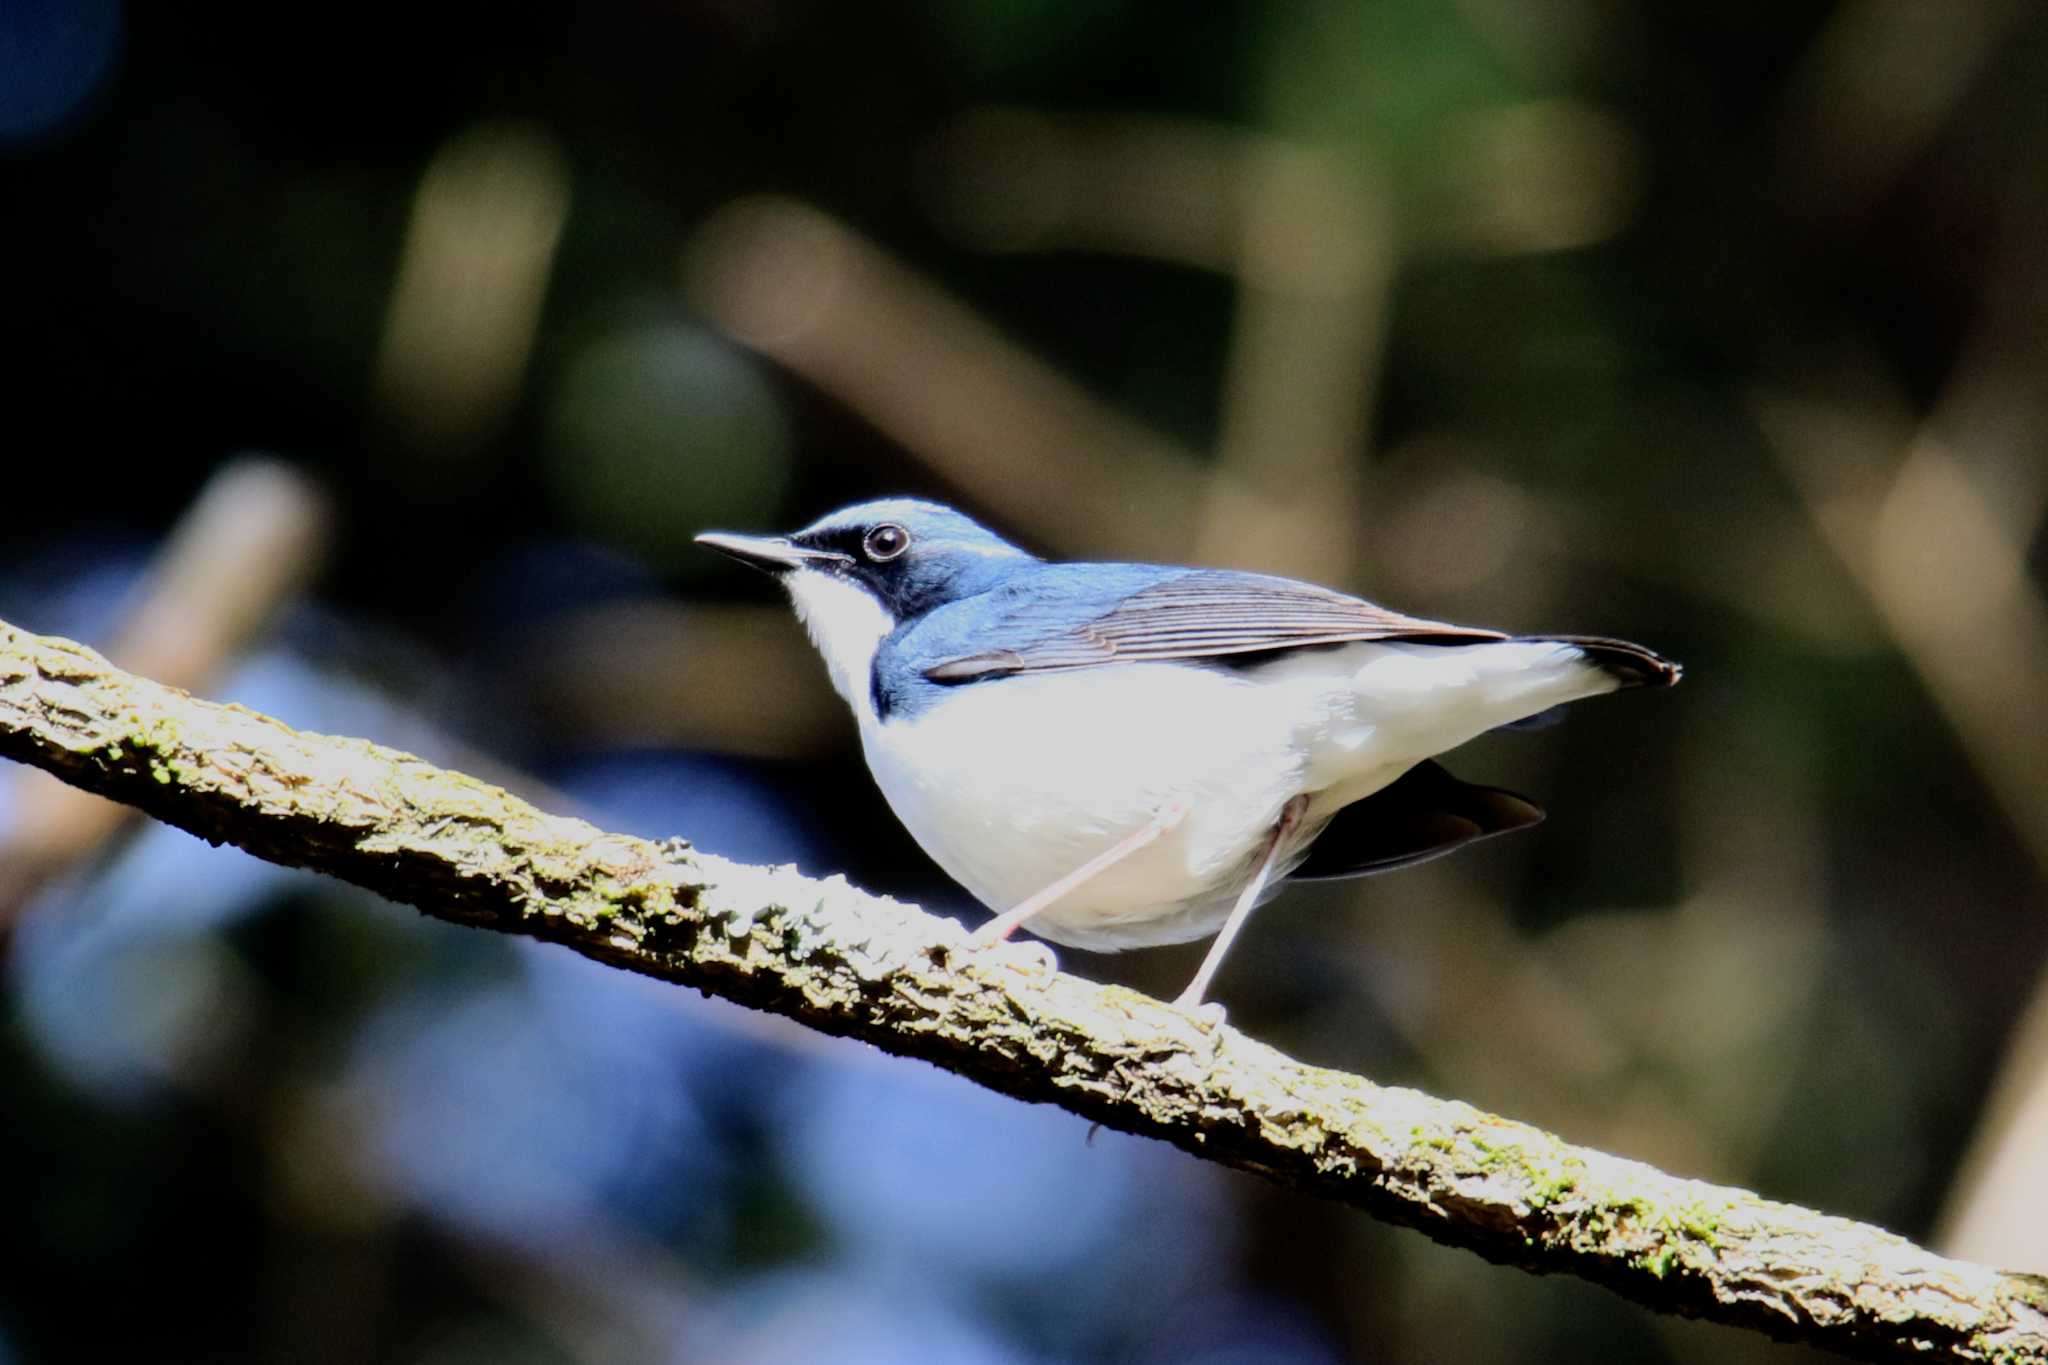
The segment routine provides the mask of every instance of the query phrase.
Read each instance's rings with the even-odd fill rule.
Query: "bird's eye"
[[[870,530],[864,538],[863,545],[864,552],[871,561],[879,563],[891,560],[899,556],[908,548],[909,534],[902,526],[891,523],[885,523]]]

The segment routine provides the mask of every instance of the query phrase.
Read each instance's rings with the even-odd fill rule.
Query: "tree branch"
[[[556,942],[611,965],[680,983],[926,1060],[1017,1098],[1042,1102],[1361,1209],[1502,1263],[1589,1278],[1647,1306],[1813,1343],[1872,1360],[2048,1362],[2048,1280],[1947,1260],[1876,1228],[1677,1177],[1451,1102],[1298,1063],[1226,1027],[1208,1035],[1182,1012],[1126,989],[1030,971],[1015,955],[966,956],[958,926],[847,885],[660,847],[537,810],[498,788],[365,741],[305,734],[238,706],[213,704],[116,669],[84,646],[0,625],[0,752],[207,838],[282,864],[323,871],[440,918]]]

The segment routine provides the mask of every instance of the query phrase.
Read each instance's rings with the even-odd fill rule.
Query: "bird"
[[[779,579],[857,725],[865,762],[890,809],[937,865],[995,914],[967,938],[970,950],[988,950],[1022,926],[1053,944],[1109,952],[1214,938],[1195,977],[1174,1003],[1198,1011],[1250,912],[1290,881],[1353,877],[1410,865],[1544,819],[1528,798],[1453,778],[1435,757],[1489,730],[1547,724],[1565,704],[1618,689],[1675,685],[1682,667],[1636,643],[1586,635],[1517,635],[1409,616],[1313,583],[1244,571],[1159,564],[1049,561],[1027,552],[959,511],[931,501],[890,497],[847,505],[786,536],[704,532],[696,542]]]

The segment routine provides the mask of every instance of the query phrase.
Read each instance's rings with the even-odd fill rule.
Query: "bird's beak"
[[[826,551],[813,550],[796,544],[783,537],[760,537],[708,531],[695,537],[696,542],[749,566],[776,575],[816,561],[843,561],[845,556]]]

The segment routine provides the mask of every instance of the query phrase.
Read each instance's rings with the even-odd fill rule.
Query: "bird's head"
[[[713,532],[697,535],[697,542],[779,579],[826,661],[837,690],[858,707],[868,688],[868,672],[879,644],[896,627],[948,603],[989,590],[1035,559],[963,514],[940,504],[894,497],[840,508],[790,535],[766,537]]]

